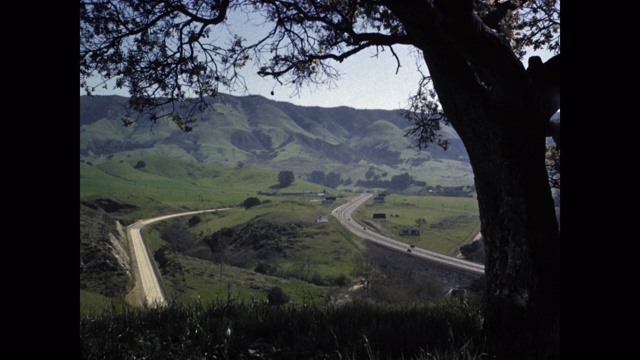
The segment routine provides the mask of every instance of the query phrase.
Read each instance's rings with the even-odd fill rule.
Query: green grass
[[[180,293],[170,280],[164,282],[171,296],[183,299],[212,299],[220,296],[225,297],[230,294],[243,300],[263,297],[267,289],[274,284],[282,288],[295,299],[302,299],[307,296],[317,297],[327,292],[330,288],[326,286],[318,286],[296,279],[300,277],[308,280],[315,276],[321,279],[328,279],[344,276],[350,277],[361,250],[362,240],[355,238],[350,232],[344,232],[342,227],[335,218],[331,217],[329,223],[316,223],[317,215],[328,215],[336,205],[327,204],[302,198],[297,200],[284,200],[257,206],[247,210],[238,208],[211,214],[201,214],[202,222],[188,230],[200,238],[224,228],[246,223],[255,219],[280,224],[301,223],[305,224],[300,236],[296,238],[295,250],[286,257],[275,260],[272,265],[277,267],[280,274],[291,274],[291,279],[284,280],[255,273],[253,269],[258,263],[253,263],[251,268],[243,269],[225,265],[220,267],[207,261],[180,256],[180,261],[186,269],[186,284],[180,284]],[[143,229],[143,236],[152,254],[167,243],[159,237],[161,223],[149,225]],[[178,218],[186,222],[189,217]],[[233,279],[229,284],[228,279]]]
[[[459,247],[471,242],[480,230],[479,214],[476,199],[456,197],[418,196],[393,195],[386,196],[384,204],[376,204],[372,199],[359,208],[354,217],[369,221],[380,227],[385,234],[400,241],[407,242],[423,248],[449,255],[457,255]],[[400,236],[400,231],[404,228],[420,229],[420,236]],[[386,214],[386,219],[372,219],[375,213]],[[427,223],[420,227],[415,221],[423,218]]]
[[[123,299],[117,298],[112,298],[91,292],[80,290],[80,308],[79,310],[81,314],[97,314],[102,313],[105,309],[109,309],[115,307],[128,307]]]
[[[80,346],[83,359],[128,358],[171,359],[235,359],[247,357],[289,359],[417,359],[481,360],[490,358],[482,351],[484,336],[482,330],[481,303],[474,296],[449,299],[437,304],[424,304],[409,306],[377,306],[358,304],[335,307],[311,302],[300,305],[271,306],[262,301],[233,301],[221,300],[209,302],[172,303],[166,307],[145,309],[112,308],[102,313],[83,315],[80,320]]]
[[[179,212],[226,207],[238,207],[247,197],[257,197],[258,191],[273,192],[272,186],[277,185],[277,171],[260,169],[248,166],[240,168],[227,168],[214,165],[200,164],[156,156],[147,156],[136,158],[110,160],[91,165],[80,162],[80,200],[102,197],[108,197],[124,203],[134,203],[142,208],[135,214],[138,219]],[[323,191],[321,186],[296,178],[293,184],[282,191],[290,192]],[[140,169],[133,168],[142,159],[147,165]],[[275,198],[274,202],[285,201],[281,198]],[[130,220],[136,220],[127,215],[122,215]]]
[[[318,286],[296,279],[285,279],[258,273],[250,269],[246,269],[223,264],[216,264],[209,261],[181,255],[177,255],[184,269],[184,282],[177,286],[173,285],[171,279],[165,283],[170,301],[174,302],[187,303],[195,301],[202,301],[207,302],[232,299],[239,302],[266,301],[266,292],[272,287],[277,286],[283,289],[290,297],[292,303],[303,304],[312,299],[318,299],[327,291],[327,287]]]

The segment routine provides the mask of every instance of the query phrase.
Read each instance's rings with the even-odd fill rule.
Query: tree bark
[[[545,165],[545,122],[540,121],[540,107],[523,65],[506,44],[480,22],[471,11],[470,0],[450,1],[414,1],[388,5],[401,20],[416,46],[421,49],[445,115],[459,135],[467,150],[474,173],[480,214],[481,228],[486,248],[485,328],[487,332],[488,352],[500,359],[559,359],[561,269],[560,264],[560,236]]]

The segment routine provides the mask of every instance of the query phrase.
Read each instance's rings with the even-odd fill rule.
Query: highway
[[[352,213],[374,195],[371,194],[364,194],[355,198],[333,210],[332,215],[335,217],[354,234],[364,239],[384,246],[391,249],[405,253],[408,255],[415,256],[459,269],[478,274],[484,274],[484,265],[469,261],[441,254],[418,247],[413,247],[409,244],[401,242],[373,231],[371,229],[367,229],[352,218]]]
[[[227,207],[222,209],[216,209],[188,212],[162,216],[150,219],[140,220],[127,227],[127,236],[130,242],[136,263],[137,267],[137,279],[144,295],[144,301],[145,305],[153,307],[167,305],[166,296],[162,290],[159,280],[155,273],[151,258],[143,241],[141,234],[141,229],[147,225],[154,222],[165,220],[172,217],[185,216],[201,213],[227,210]]]
[[[409,244],[401,242],[373,231],[369,229],[365,231],[365,227],[352,218],[352,213],[374,195],[371,194],[363,194],[334,209],[331,214],[354,234],[364,239],[384,246],[391,249],[405,253],[409,256],[415,256],[476,274],[484,274],[484,265],[434,252],[418,247],[413,247]],[[154,270],[151,258],[141,236],[141,229],[151,223],[168,219],[174,217],[191,215],[200,213],[222,211],[230,208],[223,208],[172,214],[138,221],[127,227],[127,235],[130,241],[137,267],[137,279],[144,295],[144,303],[148,306],[162,306],[167,304],[166,297]]]

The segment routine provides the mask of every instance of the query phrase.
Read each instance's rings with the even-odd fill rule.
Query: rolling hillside
[[[252,166],[231,167],[187,161],[154,155],[92,162],[80,161],[80,282],[82,312],[108,308],[111,301],[129,299],[133,279],[127,243],[121,229],[137,220],[187,211],[217,208],[231,208],[219,213],[174,219],[150,226],[144,230],[145,242],[158,267],[171,298],[186,301],[197,299],[215,299],[231,292],[239,298],[264,298],[272,286],[279,286],[297,302],[308,296],[330,295],[337,299],[347,295],[354,299],[348,285],[362,277],[357,271],[371,272],[365,262],[376,260],[376,289],[358,296],[389,302],[440,300],[450,288],[470,285],[474,277],[462,277],[447,270],[440,275],[437,267],[430,267],[355,238],[332,217],[326,222],[318,221],[318,215],[329,214],[338,204],[324,202],[323,187],[299,178],[282,193],[303,195],[265,195],[276,188],[278,171]],[[475,199],[463,197],[410,196],[389,194],[387,204],[371,204],[364,207],[362,218],[370,220],[372,211],[396,214],[383,224],[375,225],[397,234],[397,227],[414,226],[421,217],[429,223],[422,236],[410,238],[418,246],[434,246],[448,254],[453,254],[477,232],[477,211]],[[256,195],[262,203],[247,210],[241,205],[243,200]],[[351,194],[347,191],[336,190],[328,194],[342,198]],[[422,275],[405,278],[408,273]]]
[[[408,173],[416,179],[431,185],[455,186],[472,185],[473,178],[466,151],[454,131],[449,127],[443,128],[443,135],[452,142],[448,151],[432,146],[418,153],[411,138],[405,136],[410,124],[398,111],[378,110],[360,110],[346,107],[326,108],[297,106],[289,103],[273,101],[259,96],[240,97],[222,95],[212,101],[211,108],[200,114],[192,132],[184,133],[174,125],[161,122],[153,124],[142,118],[129,127],[124,127],[120,120],[124,113],[122,106],[127,98],[115,96],[80,97],[80,160],[95,162],[110,159],[127,158],[148,155],[158,155],[203,163],[234,167],[240,164],[257,166],[274,170],[291,170],[299,177],[308,178],[313,171],[336,172],[344,179],[364,179],[366,171],[373,170],[384,180],[398,174]]]

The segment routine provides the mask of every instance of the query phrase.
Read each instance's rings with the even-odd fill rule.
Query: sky
[[[334,84],[302,87],[296,94],[293,87],[283,86],[270,78],[261,78],[256,74],[257,68],[250,65],[242,71],[247,87],[246,91],[231,91],[220,88],[221,92],[236,95],[260,95],[273,100],[287,102],[302,106],[336,107],[346,106],[358,109],[380,109],[391,110],[408,108],[408,98],[417,91],[421,75],[417,69],[416,60],[420,64],[422,72],[429,73],[423,60],[417,58],[414,47],[397,45],[393,47],[400,60],[401,66],[398,70],[396,59],[389,50],[381,52],[375,58],[375,49],[367,49],[335,65],[342,75]],[[240,25],[237,31],[248,40],[255,38],[259,30],[256,26],[247,23],[244,15],[230,14],[227,22]],[[127,90],[114,90],[96,89],[94,95],[115,95],[128,96]],[[537,52],[530,55],[539,55],[544,62],[553,55],[547,52]],[[80,95],[84,95],[81,89]]]

